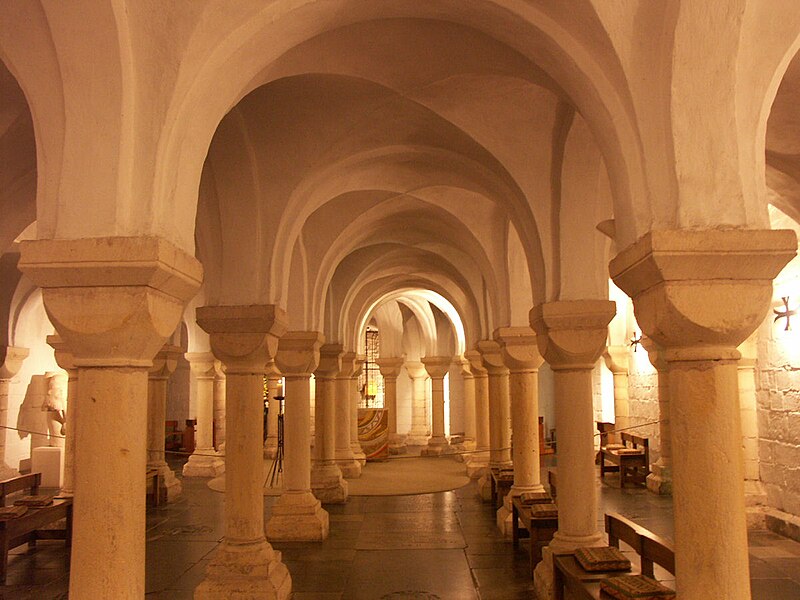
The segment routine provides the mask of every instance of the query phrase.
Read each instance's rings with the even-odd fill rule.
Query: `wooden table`
[[[68,550],[71,546],[73,510],[72,498],[55,499],[51,505],[39,508],[29,507],[27,512],[20,517],[0,522],[0,567],[0,583],[4,584],[6,579],[8,554],[9,550],[25,543],[34,544],[39,539],[65,539]],[[61,519],[66,519],[66,530],[42,530],[41,528]]]
[[[524,537],[530,538],[530,555],[531,577],[536,566],[542,559],[542,547],[548,544],[552,539],[558,527],[558,517],[534,517],[530,507],[522,504],[519,497],[513,497],[512,502],[512,544],[515,549],[519,547],[519,538]],[[519,524],[522,520],[523,528],[527,531],[527,535],[521,535]]]

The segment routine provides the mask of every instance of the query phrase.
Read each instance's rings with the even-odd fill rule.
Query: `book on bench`
[[[618,600],[673,600],[676,596],[675,591],[664,586],[652,579],[644,575],[639,574],[637,575],[629,575],[617,576],[605,579],[601,581],[600,586],[602,592]]]
[[[7,507],[0,507],[0,521],[5,521],[14,519],[23,516],[28,510],[26,506],[11,506]]]
[[[576,549],[575,554],[576,560],[585,571],[595,572],[606,571],[627,571],[631,569],[631,563],[618,548],[610,546],[604,546],[602,547],[584,547]]]
[[[24,496],[14,501],[14,504],[18,506],[35,507],[43,507],[48,506],[53,503],[54,498],[54,494],[47,494],[43,495],[32,495]]]
[[[558,514],[557,506],[551,502],[549,503],[543,503],[531,504],[531,516],[537,518],[557,518]]]
[[[625,448],[621,448],[613,451],[614,453],[622,455],[640,454],[644,454],[644,449]]]
[[[525,492],[520,495],[520,501],[523,505],[540,504],[552,503],[553,501],[552,497],[546,492]]]

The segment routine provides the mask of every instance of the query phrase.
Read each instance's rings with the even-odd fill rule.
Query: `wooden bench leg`
[[[0,584],[5,585],[6,581],[7,570],[8,554],[9,547],[8,546],[8,540],[4,534],[0,540],[0,552],[3,556],[0,556]]]

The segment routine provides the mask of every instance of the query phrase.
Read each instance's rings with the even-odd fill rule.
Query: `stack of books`
[[[0,507],[0,521],[6,521],[14,519],[23,516],[28,510],[26,506],[11,506],[7,507]]]
[[[557,506],[551,502],[549,503],[540,503],[531,505],[531,516],[537,518],[556,518],[558,514]]]
[[[24,496],[14,501],[14,504],[18,506],[34,507],[42,507],[47,506],[53,503],[54,495],[52,494],[47,494],[43,495],[34,495]]]
[[[631,569],[631,563],[618,548],[609,546],[601,547],[584,547],[580,548],[575,551],[575,557],[577,561],[584,570],[592,572],[611,571],[627,571]]]
[[[520,502],[524,505],[538,504],[547,503],[552,503],[553,501],[550,495],[546,492],[525,492],[520,495]]]
[[[673,600],[676,596],[675,591],[664,586],[652,579],[644,575],[626,575],[613,577],[602,580],[600,586],[602,592],[618,600]]]

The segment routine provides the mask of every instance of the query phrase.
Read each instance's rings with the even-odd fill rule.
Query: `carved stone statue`
[[[49,445],[54,446],[64,446],[64,441],[67,405],[67,393],[68,377],[66,373],[62,372],[47,372],[46,376],[48,384],[48,390],[45,400],[42,405],[42,410],[47,411],[47,423],[49,435]]]

